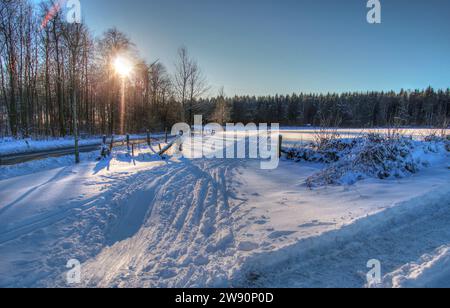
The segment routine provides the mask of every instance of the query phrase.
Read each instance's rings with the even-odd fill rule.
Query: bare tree
[[[191,69],[191,61],[190,61],[187,48],[183,46],[183,47],[179,48],[178,53],[178,61],[175,66],[175,74],[174,78],[175,82],[175,87],[177,94],[178,98],[180,101],[182,106],[181,115],[181,121],[184,122],[186,118],[186,106],[188,94],[189,81],[191,77],[192,70]]]
[[[223,86],[219,91],[218,96],[215,103],[215,108],[211,118],[213,118],[211,119],[219,124],[224,125],[229,121],[230,121],[231,116],[230,115],[230,108],[226,99],[225,91]]]
[[[165,66],[161,63],[157,63],[156,65],[152,66],[151,73],[151,84],[152,100],[154,108],[154,116],[158,117],[163,129],[167,129],[168,123],[169,114],[173,106],[170,106],[170,97],[173,95],[172,90],[172,82]]]
[[[196,104],[196,100],[206,93],[209,89],[206,78],[202,72],[196,61],[191,61],[190,69],[191,69],[190,77],[188,82],[189,88],[189,104],[188,108],[189,114],[189,120],[192,124],[194,120],[194,112],[202,112],[202,106]]]
[[[18,72],[17,68],[18,64],[17,38],[18,20],[16,17],[19,12],[17,3],[13,1],[0,1],[1,8],[0,13],[0,28],[2,37],[2,41],[5,48],[3,48],[7,71],[9,77],[8,84],[9,88],[7,91],[9,92],[7,104],[8,108],[8,113],[11,132],[13,136],[18,136],[18,130],[19,122],[18,124],[17,102]]]
[[[51,21],[52,38],[54,43],[55,56],[56,68],[56,93],[58,109],[59,130],[61,137],[66,135],[65,119],[64,96],[64,82],[63,55],[62,57],[63,51],[61,47],[61,39],[62,27],[63,23],[61,19],[61,15],[57,10]],[[55,5],[52,0],[52,7]]]
[[[196,61],[190,58],[188,51],[186,47],[181,47],[178,51],[178,61],[175,66],[175,87],[177,96],[181,103],[182,107],[181,120],[185,121],[187,116],[189,122],[193,124],[193,114],[196,108],[195,104],[197,99],[203,95],[208,91],[207,81],[198,64]]]
[[[65,38],[66,45],[69,51],[70,55],[70,64],[71,86],[71,91],[73,126],[73,131],[75,142],[75,162],[79,164],[80,160],[78,142],[79,142],[78,137],[79,136],[78,129],[78,114],[77,95],[79,75],[78,72],[78,66],[80,62],[82,45],[83,41],[84,33],[84,28],[82,24],[72,23],[74,24],[69,24],[64,27],[63,34]]]

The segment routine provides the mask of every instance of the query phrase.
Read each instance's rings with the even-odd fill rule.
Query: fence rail
[[[58,148],[24,152],[20,153],[9,154],[0,156],[0,165],[12,165],[21,163],[53,157],[58,157],[75,154],[75,150],[74,146],[69,146],[71,147]],[[92,152],[100,149],[103,144],[103,140],[99,140],[99,142],[94,144],[78,146],[81,153]],[[148,143],[148,138],[146,137],[144,138],[140,138],[130,139],[129,142],[135,145]],[[117,140],[112,143],[113,146],[125,146],[128,142],[125,140]],[[111,138],[106,142],[111,145]],[[151,140],[160,140],[153,137],[151,137]]]

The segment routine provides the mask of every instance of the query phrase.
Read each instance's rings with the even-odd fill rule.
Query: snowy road
[[[260,170],[258,160],[186,159],[163,161],[150,156],[144,148],[134,159],[119,151],[111,160],[97,163],[87,155],[80,166],[65,165],[63,158],[44,163],[41,167],[27,165],[0,169],[0,286],[67,286],[65,279],[67,261],[75,258],[82,262],[82,287],[148,287],[307,286],[365,286],[366,261],[377,257],[382,263],[385,286],[412,286],[435,283],[450,276],[441,270],[438,279],[432,269],[447,267],[450,230],[447,226],[450,217],[448,157],[436,158],[433,166],[405,179],[381,181],[369,179],[350,186],[309,190],[304,183],[307,177],[323,167],[315,164],[304,164],[282,161],[276,170]]]
[[[250,258],[247,262],[245,274],[238,283],[239,286],[266,287],[305,287],[330,288],[349,287],[360,288],[366,285],[367,262],[373,259],[380,260],[384,277],[382,287],[450,287],[450,267],[441,265],[431,278],[421,277],[428,268],[444,259],[447,266],[449,257],[450,231],[448,224],[450,220],[450,187],[443,187],[423,196],[407,201],[380,213],[359,220],[355,223],[334,231],[310,238],[275,252]],[[423,259],[429,262],[419,261]]]
[[[143,286],[147,287],[158,286],[199,286],[226,283],[227,274],[225,264],[233,264],[232,259],[236,256],[233,210],[230,206],[231,192],[227,189],[226,178],[232,178],[232,166],[228,165],[222,166],[221,162],[199,163],[185,161],[180,165],[169,167],[168,176],[152,179],[139,183],[139,192],[126,200],[127,204],[144,204],[138,216],[147,218],[136,225],[134,219],[136,213],[122,212],[124,218],[112,233],[111,243],[117,243],[103,251],[93,260],[85,264],[87,286]],[[144,200],[147,196],[152,196],[151,200]]]

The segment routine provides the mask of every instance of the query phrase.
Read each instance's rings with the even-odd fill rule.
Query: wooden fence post
[[[279,141],[278,150],[279,158],[281,158],[282,154],[282,150],[283,136],[281,135],[279,135]]]
[[[147,143],[149,147],[151,144],[150,132],[147,128]]]
[[[165,143],[169,142],[168,141],[168,130],[169,129],[165,128]]]
[[[108,149],[106,143],[106,135],[103,135],[102,137],[102,141],[100,157],[103,158],[105,158],[107,155]]]
[[[111,154],[113,149],[114,143],[114,135],[113,133],[111,137],[110,150],[110,154]]]
[[[126,138],[127,150],[130,151],[130,137],[128,133],[126,136]]]

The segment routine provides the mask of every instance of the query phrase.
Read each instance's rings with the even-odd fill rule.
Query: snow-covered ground
[[[297,287],[365,287],[368,259],[379,259],[382,265],[383,287],[446,286],[450,285],[449,258],[450,228],[448,224],[450,217],[449,156],[446,152],[428,153],[430,165],[416,174],[400,179],[367,179],[348,186],[330,186],[311,190],[304,184],[307,178],[323,168],[322,164],[300,163],[283,160],[276,170],[261,170],[258,160],[240,159],[174,159],[162,160],[155,156],[144,146],[133,159],[122,149],[118,149],[110,160],[97,162],[95,154],[84,154],[82,164],[73,166],[69,158],[57,158],[8,167],[0,167],[0,287],[67,286],[65,278],[67,260],[78,259],[82,264],[82,286],[91,287]]]
[[[35,140],[30,138],[24,139],[5,138],[1,139],[0,137],[0,155],[7,155],[21,153],[25,153],[39,151],[52,150],[64,148],[73,147],[74,145],[74,139],[70,137],[64,138],[50,138],[47,140]],[[102,141],[102,137],[101,136],[97,137],[91,137],[79,140],[79,145],[82,146],[101,145]],[[130,135],[130,140],[136,139],[140,139],[147,137],[144,135]],[[125,140],[126,136],[115,136],[115,141],[121,141]],[[152,137],[161,137],[164,135],[159,133],[160,134],[152,134]]]
[[[0,155],[5,155],[38,151],[71,147],[74,145],[74,138],[58,138],[46,140],[19,139],[7,138],[5,139],[0,139]],[[80,140],[80,146],[101,144],[101,137],[97,138],[93,138],[85,139]]]

